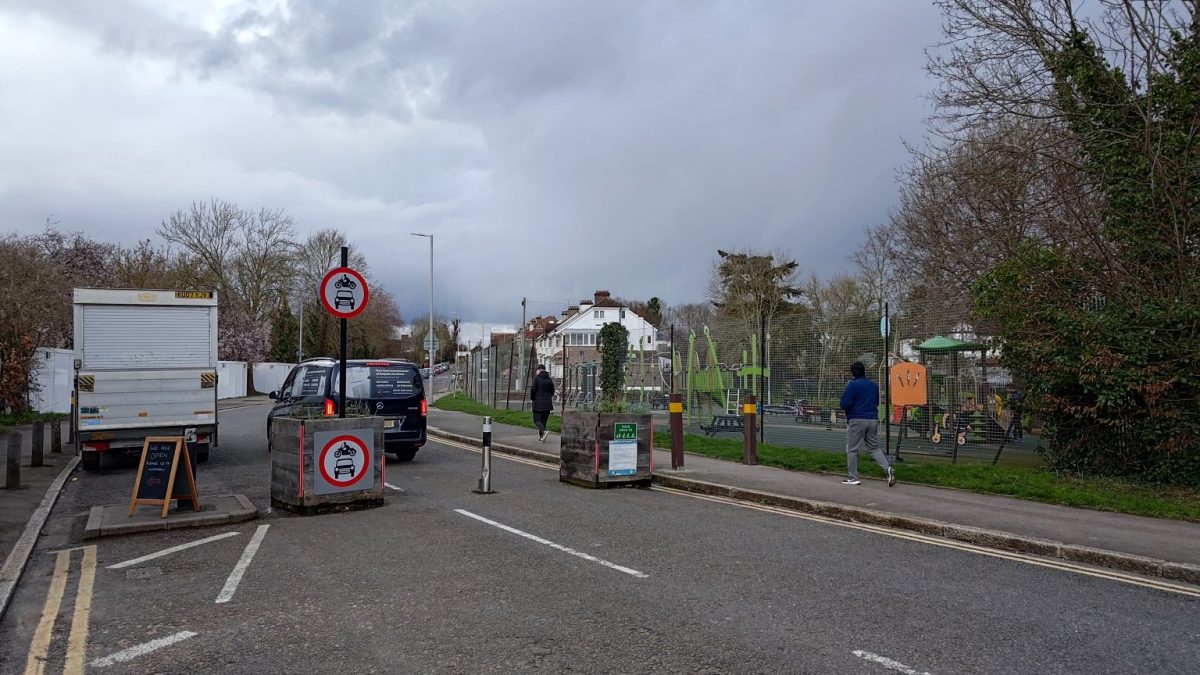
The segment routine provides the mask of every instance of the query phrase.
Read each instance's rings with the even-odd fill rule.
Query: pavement
[[[270,511],[264,427],[267,405],[230,410],[222,419],[222,444],[198,473],[201,496],[243,492],[263,515],[257,520],[202,529],[154,531],[83,541],[90,506],[126,499],[134,475],[131,466],[82,473],[63,490],[0,627],[0,674],[43,668],[47,672],[394,673],[528,672],[731,673],[1064,673],[1193,672],[1200,653],[1195,631],[1200,590],[1156,579],[956,544],[937,538],[661,488],[589,490],[560,483],[554,465],[498,453],[493,464],[493,495],[474,495],[481,456],[462,444],[432,440],[411,463],[387,462],[387,502],[381,508],[309,517]]]
[[[159,506],[139,505],[131,517],[128,501],[107,505],[94,506],[90,511],[83,533],[84,540],[141,532],[221,525],[242,522],[257,517],[257,510],[243,494],[230,495],[218,495],[201,499],[201,508],[196,512],[190,504],[170,509],[164,518]]]
[[[900,484],[890,489],[883,480],[864,480],[862,486],[842,486],[840,476],[791,471],[767,466],[752,466],[686,453],[684,470],[670,470],[670,451],[655,450],[655,481],[667,486],[779,505],[822,515],[904,528],[1009,550],[1018,550],[1200,583],[1200,524],[1196,523],[1066,507],[966,491],[903,483],[904,464],[896,465]],[[493,446],[507,446],[528,456],[558,463],[558,434],[551,434],[544,443],[538,442],[535,430],[493,423]],[[476,443],[481,435],[481,418],[464,413],[430,409],[430,425]]]

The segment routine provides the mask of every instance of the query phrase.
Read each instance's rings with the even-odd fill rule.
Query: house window
[[[602,310],[596,310],[594,313],[594,318],[599,319],[603,319],[604,317],[604,311]]]

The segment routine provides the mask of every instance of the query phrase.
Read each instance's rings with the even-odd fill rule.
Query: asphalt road
[[[327,672],[611,672],[1016,673],[1193,672],[1200,655],[1200,599],[1193,597],[650,489],[595,491],[560,484],[555,470],[496,458],[492,481],[497,495],[473,495],[480,455],[451,445],[430,444],[412,464],[389,463],[387,481],[398,487],[380,509],[307,518],[276,514],[233,527],[165,532],[98,540],[88,636],[71,649],[72,620],[79,615],[85,551],[70,555],[46,673],[63,672],[64,665],[132,654],[130,660],[87,667],[96,672],[322,673]],[[126,500],[133,475],[128,469],[114,469],[69,483],[0,629],[0,671],[23,672],[63,547],[71,547],[88,505]],[[262,425],[265,406],[223,412],[222,446],[199,474],[203,491],[243,491],[265,512],[268,491]],[[236,535],[118,570],[107,566],[228,531]],[[257,531],[262,541],[228,603],[216,602]],[[155,640],[177,641],[147,653],[142,645]]]

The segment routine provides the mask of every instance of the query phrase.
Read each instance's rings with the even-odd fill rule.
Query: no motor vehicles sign
[[[314,473],[316,494],[329,494],[370,489],[374,487],[374,469],[372,465],[374,430],[370,429],[330,432],[319,432],[314,435],[314,446],[317,450],[316,464]]]
[[[338,318],[349,319],[361,313],[368,303],[369,293],[365,278],[357,271],[348,267],[338,267],[329,271],[323,279],[319,288],[320,299],[326,310]]]

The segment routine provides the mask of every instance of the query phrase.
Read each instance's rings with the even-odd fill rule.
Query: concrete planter
[[[593,488],[634,485],[649,485],[653,468],[653,420],[649,414],[625,414],[591,413],[568,411],[563,418],[560,457],[560,481]]]
[[[301,419],[297,418],[275,418],[272,424],[271,483],[271,500],[274,507],[306,515],[327,512],[341,507],[366,508],[383,505],[385,463],[383,417],[361,417]],[[373,450],[369,455],[359,450],[372,440]],[[323,447],[317,445],[330,445],[325,462],[321,463]]]

